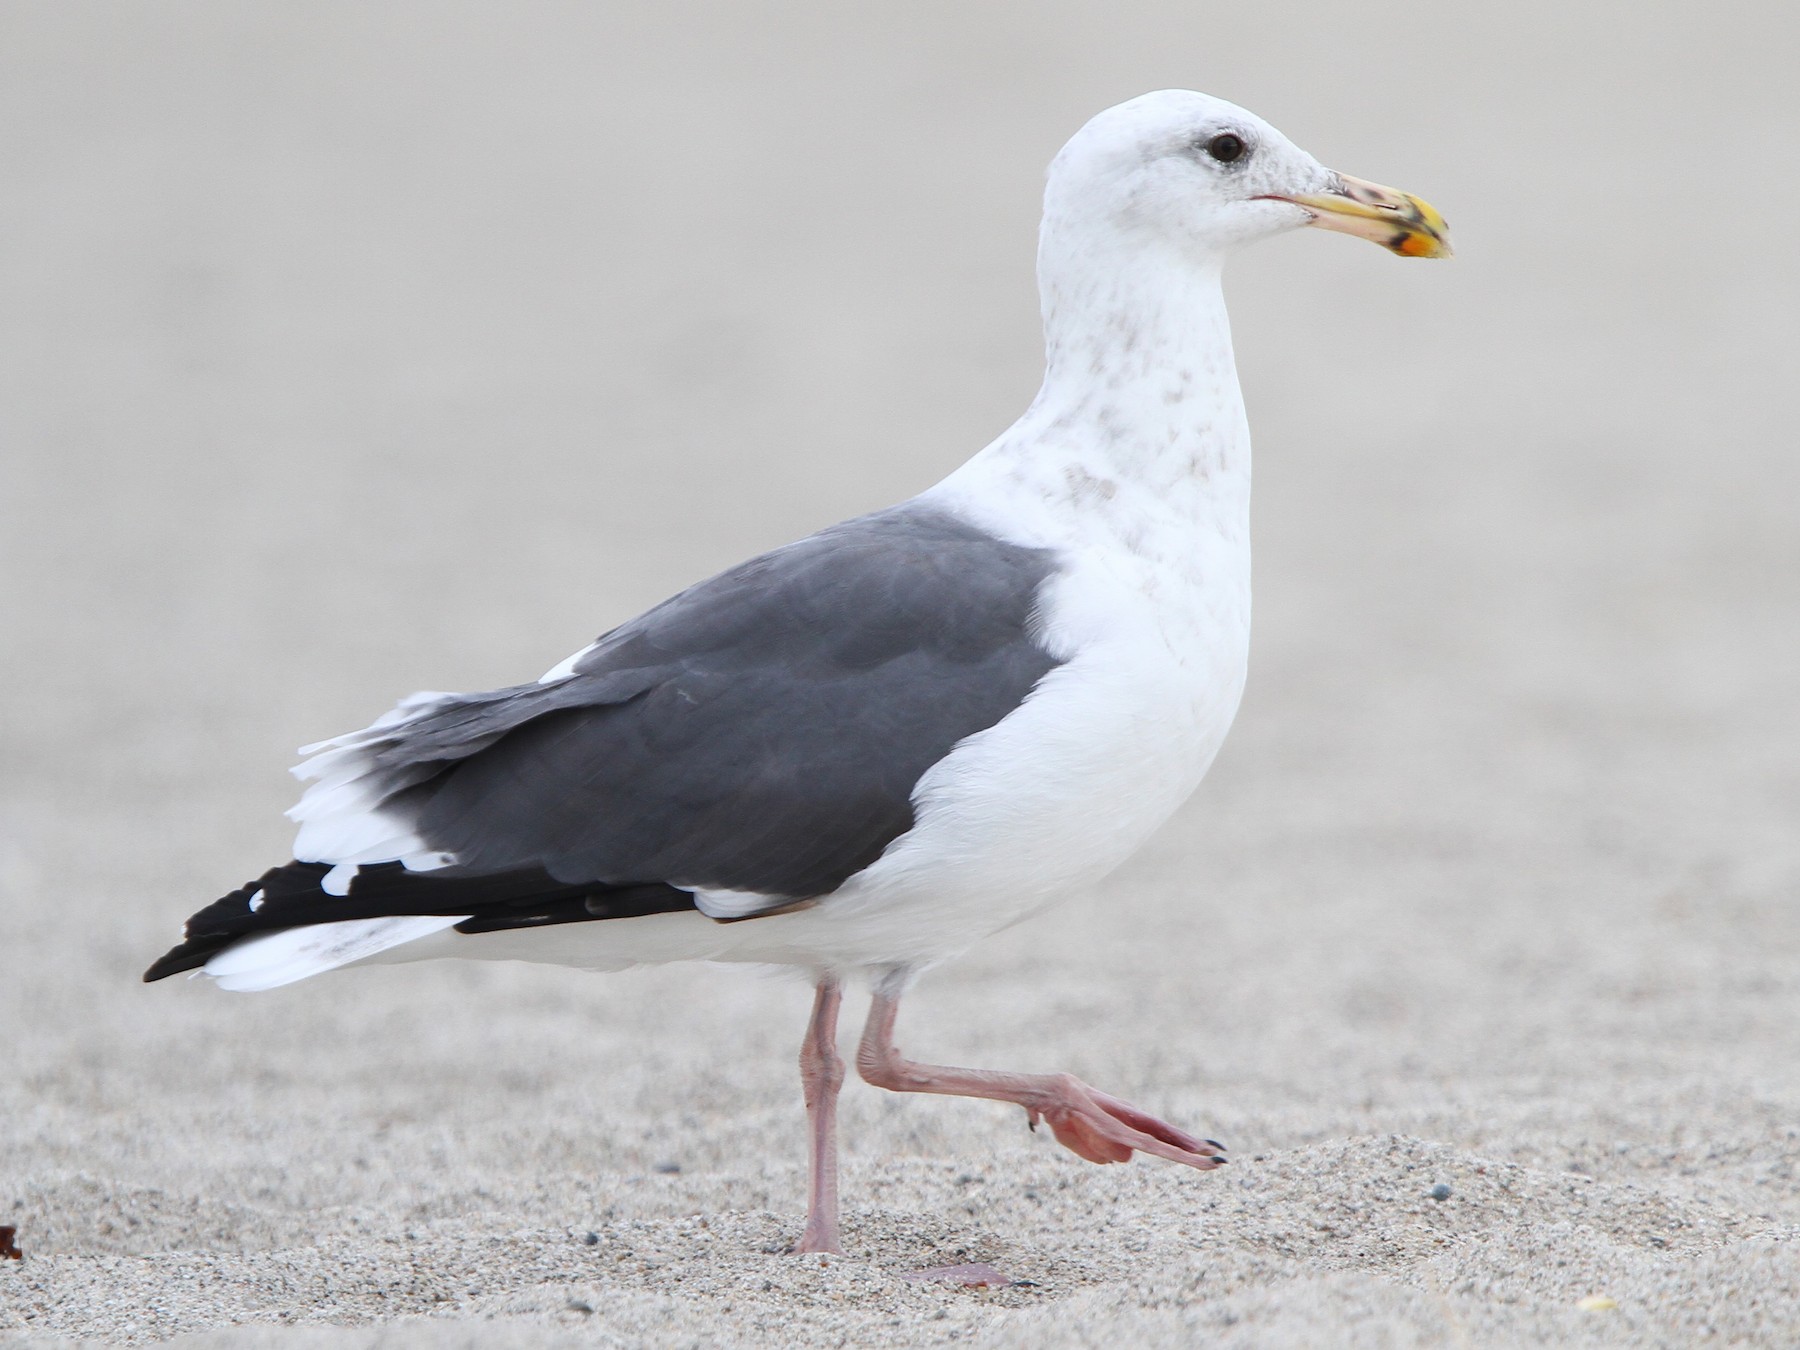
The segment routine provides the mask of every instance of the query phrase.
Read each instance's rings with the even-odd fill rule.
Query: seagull
[[[198,911],[144,980],[201,970],[225,990],[267,990],[344,965],[445,957],[526,960],[604,971],[683,960],[791,965],[816,986],[799,1062],[809,1129],[809,1208],[796,1252],[841,1253],[837,1176],[838,1016],[846,981],[868,982],[873,997],[855,1066],[877,1088],[1015,1103],[1082,1159],[1112,1164],[1140,1152],[1205,1171],[1225,1162],[1223,1149],[1071,1076],[958,1068],[910,1060],[894,1039],[899,1000],[920,973],[1065,898],[1092,891],[1191,796],[1222,745],[1244,690],[1250,623],[1250,443],[1221,286],[1222,264],[1239,247],[1307,225],[1362,237],[1409,258],[1449,256],[1444,219],[1421,199],[1329,170],[1259,117],[1213,96],[1168,89],[1099,112],[1060,150],[1048,170],[1037,262],[1047,358],[1042,388],[1020,419],[972,459],[909,501],[832,526],[703,581],[603,635],[533,682],[475,694],[415,693],[366,728],[304,748],[293,859]],[[993,1283],[985,1265],[922,1274]]]

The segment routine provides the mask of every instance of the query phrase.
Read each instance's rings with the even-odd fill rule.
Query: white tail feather
[[[383,815],[377,793],[367,777],[372,767],[368,748],[381,742],[397,727],[438,709],[455,696],[434,691],[411,694],[366,728],[300,748],[305,759],[291,771],[310,785],[287,815],[300,826],[293,852],[298,860],[337,863],[388,861],[424,852],[424,844],[408,828]]]
[[[390,948],[439,932],[470,916],[392,916],[388,917],[331,922],[284,930],[234,944],[213,956],[203,968],[224,990],[255,991],[271,989],[375,955]]]

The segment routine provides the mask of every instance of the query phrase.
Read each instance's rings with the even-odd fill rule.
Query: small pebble
[[[597,1232],[591,1231],[585,1234],[583,1241],[587,1246],[595,1246],[599,1244],[601,1240],[600,1236]]]
[[[1619,1306],[1615,1299],[1603,1295],[1592,1295],[1578,1300],[1577,1307],[1582,1310],[1591,1312],[1616,1310]]]
[[[660,1174],[679,1174],[682,1169],[678,1162],[670,1161],[660,1161],[653,1164],[653,1171]]]
[[[1429,1198],[1440,1202],[1449,1199],[1453,1193],[1451,1187],[1444,1183],[1438,1183],[1431,1187],[1428,1193]]]

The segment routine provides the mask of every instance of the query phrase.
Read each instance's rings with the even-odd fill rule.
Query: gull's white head
[[[1191,91],[1167,90],[1141,96],[1097,114],[1064,146],[1050,166],[1045,201],[1046,230],[1169,248],[1197,263],[1212,263],[1241,245],[1307,224],[1366,237],[1404,256],[1443,257],[1450,253],[1446,226],[1436,211],[1419,199],[1329,170],[1266,122],[1229,102]]]

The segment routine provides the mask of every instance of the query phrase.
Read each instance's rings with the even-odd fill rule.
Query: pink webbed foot
[[[964,1096],[1016,1103],[1025,1109],[1033,1130],[1041,1120],[1048,1123],[1056,1139],[1080,1157],[1096,1163],[1124,1162],[1138,1150],[1205,1171],[1226,1163],[1221,1144],[1193,1136],[1121,1100],[1093,1088],[1069,1074],[1026,1074],[928,1064],[907,1059],[892,1040],[898,1004],[898,989],[884,986],[876,994],[857,1058],[858,1069],[867,1082],[890,1090]]]
[[[1033,1130],[1042,1119],[1060,1143],[1088,1161],[1103,1164],[1128,1161],[1137,1150],[1205,1171],[1227,1163],[1222,1144],[1196,1137],[1065,1074],[1052,1077],[1022,1102]]]

